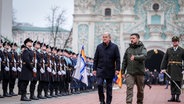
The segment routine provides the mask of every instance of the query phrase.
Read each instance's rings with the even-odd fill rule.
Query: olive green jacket
[[[124,55],[122,65],[122,72],[124,75],[126,71],[127,74],[136,75],[144,75],[145,67],[145,60],[147,55],[147,51],[142,42],[140,41],[139,40],[138,44],[130,44],[130,45],[127,49]],[[133,61],[130,60],[130,58],[133,54],[135,57]]]

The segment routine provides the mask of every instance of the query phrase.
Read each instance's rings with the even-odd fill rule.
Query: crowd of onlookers
[[[156,69],[155,69],[152,71],[148,70],[150,69],[145,69],[145,83],[146,83],[154,85],[166,85],[164,84],[168,85],[169,83],[169,82],[166,75],[160,71],[159,71]],[[168,88],[167,85],[166,88]]]

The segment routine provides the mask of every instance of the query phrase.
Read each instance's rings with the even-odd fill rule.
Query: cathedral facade
[[[105,32],[109,32],[112,38],[112,42],[116,43],[119,47],[122,56],[124,52],[129,45],[130,42],[129,39],[130,34],[135,33],[139,33],[141,37],[141,40],[145,45],[148,51],[154,50],[158,50],[164,52],[165,52],[167,48],[171,46],[171,37],[175,35],[181,37],[181,45],[184,45],[184,0],[74,0],[74,12],[72,46],[73,51],[78,52],[81,50],[82,45],[84,45],[86,54],[91,57],[93,57],[97,45],[102,42],[102,34]]]

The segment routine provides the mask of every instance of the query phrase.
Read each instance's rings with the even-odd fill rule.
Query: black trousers
[[[181,90],[174,84],[175,83],[171,81],[171,95],[180,95],[181,94]],[[178,85],[181,89],[182,83],[182,81],[175,81]]]
[[[2,85],[3,93],[7,93],[7,88],[9,83],[9,79],[3,79],[2,81]]]
[[[10,92],[14,92],[13,91],[15,84],[16,78],[15,77],[11,77],[10,75],[9,88]]]
[[[30,93],[33,94],[34,94],[35,89],[37,82],[37,80],[33,80],[32,82],[31,80],[30,89]]]
[[[106,100],[106,104],[111,104],[112,98],[112,84],[113,78],[104,78],[106,79],[99,77],[97,78],[98,92],[100,102],[105,102],[104,99],[105,99],[104,94],[104,85],[103,87],[104,83],[104,79],[106,81],[105,85],[106,91],[106,96],[107,96]]]
[[[52,95],[55,90],[55,94],[58,94],[58,90],[59,86],[58,88],[59,83],[56,81],[51,81],[50,84],[50,94]]]
[[[39,81],[38,87],[37,92],[38,90],[38,94],[39,96],[44,89],[45,95],[48,91],[48,82],[43,81]]]
[[[21,83],[20,87],[21,95],[26,95],[27,92],[26,91],[27,87],[29,83],[29,81],[25,80],[21,80],[21,81],[20,85]]]

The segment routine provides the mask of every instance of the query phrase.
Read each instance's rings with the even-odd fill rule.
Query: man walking
[[[145,61],[147,54],[146,48],[144,47],[143,43],[139,40],[140,38],[139,34],[135,33],[134,33],[130,35],[130,40],[131,42],[124,55],[122,66],[122,71],[124,75],[126,71],[126,77],[125,75],[127,88],[126,97],[126,103],[128,104],[132,104],[133,92],[133,88],[135,83],[137,86],[137,104],[143,104],[144,92],[144,75],[145,65]]]
[[[182,70],[184,73],[184,69],[182,69],[182,61],[184,61],[184,49],[179,46],[179,37],[175,36],[173,37],[172,38],[172,42],[173,46],[167,49],[167,50],[163,58],[161,65],[162,72],[166,72],[166,70],[171,77],[171,79],[175,81],[177,85],[181,88],[183,75],[182,74]],[[168,102],[181,102],[179,98],[179,97],[181,93],[180,89],[177,87],[173,81],[171,81],[171,99],[168,100]]]
[[[98,93],[100,102],[100,104],[107,104],[111,104],[112,98],[112,84],[113,78],[115,75],[116,73],[117,75],[119,74],[120,66],[120,55],[119,50],[117,45],[111,42],[111,38],[110,34],[106,32],[106,33],[103,34],[103,43],[99,44],[96,49],[96,51],[94,57],[94,61],[93,74],[97,76]],[[104,92],[103,87],[104,89],[103,83],[105,79],[106,83],[106,93],[107,97],[106,99],[106,103],[105,103],[104,99]]]

